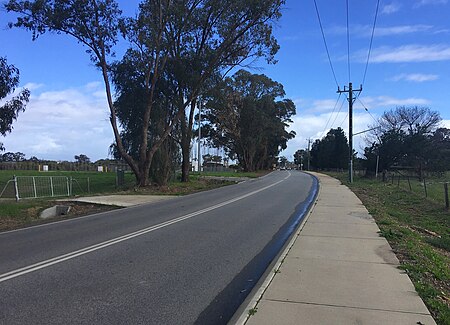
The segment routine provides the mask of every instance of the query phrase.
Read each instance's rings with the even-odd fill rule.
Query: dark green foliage
[[[260,169],[270,169],[277,161],[277,157],[280,151],[286,148],[287,141],[295,136],[295,133],[286,131],[287,123],[291,122],[290,117],[295,114],[295,105],[291,100],[287,99],[276,100],[285,96],[282,85],[263,75],[252,74],[241,69],[231,77],[224,80],[213,92],[207,103],[205,116],[210,125],[205,129],[209,132],[208,137],[213,146],[224,147],[230,159],[237,158],[242,168],[246,171],[252,171]]]
[[[439,171],[446,171],[450,166],[450,130],[443,128],[437,128],[441,119],[438,112],[431,111],[428,107],[397,107],[396,109],[385,112],[380,119],[379,123],[382,129],[377,131],[376,139],[370,147],[366,147],[364,155],[366,159],[365,166],[368,170],[375,170],[376,166],[377,154],[379,157],[379,171],[384,170],[388,170],[394,167],[404,167],[413,168],[422,177],[422,170]]]
[[[323,139],[314,141],[311,151],[311,166],[317,169],[345,169],[348,165],[348,158],[349,150],[348,141],[343,130],[340,127],[336,129],[331,129]]]
[[[19,112],[23,112],[29,100],[30,92],[26,89],[23,90],[5,102],[0,108],[0,135],[4,136],[12,130],[12,123],[17,119]],[[8,65],[6,58],[0,56],[0,100],[1,100],[14,93],[19,84],[19,71],[14,65]],[[0,141],[0,152],[4,149],[2,144]]]
[[[25,161],[25,154],[24,154],[20,152],[12,153],[14,152],[7,152],[2,155],[0,155],[0,162],[20,162]]]
[[[90,158],[83,154],[79,154],[81,155],[75,155],[74,158],[77,163],[90,163]]]

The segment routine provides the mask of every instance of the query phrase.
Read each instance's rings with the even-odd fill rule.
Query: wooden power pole
[[[344,85],[344,90],[341,90],[338,86],[338,91],[336,92],[340,94],[343,93],[349,93],[348,99],[349,105],[349,164],[348,168],[349,172],[349,182],[352,183],[353,181],[353,104],[356,99],[353,95],[353,92],[358,92],[359,94],[362,90],[362,86],[361,85],[359,89],[353,89],[352,83],[350,82],[347,90],[345,86]]]

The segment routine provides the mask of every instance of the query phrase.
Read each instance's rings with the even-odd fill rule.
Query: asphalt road
[[[222,324],[228,321],[250,291],[276,254],[315,195],[317,183],[313,177],[297,171],[278,171],[260,179],[158,203],[133,207],[11,232],[0,233],[0,324]]]

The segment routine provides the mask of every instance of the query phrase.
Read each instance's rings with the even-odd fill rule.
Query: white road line
[[[222,207],[253,195],[277,185],[289,178],[291,175],[290,173],[285,178],[277,182],[244,195],[218,204],[177,218],[143,229],[124,235],[78,250],[27,266],[0,275],[0,283],[53,265],[96,251],[121,242],[149,233],[194,217],[199,215]]]

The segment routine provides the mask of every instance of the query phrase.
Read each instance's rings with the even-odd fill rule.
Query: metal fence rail
[[[14,184],[15,196],[16,200],[34,198],[54,197],[63,196],[70,196],[70,187],[69,178],[64,176],[16,176],[13,180]]]

